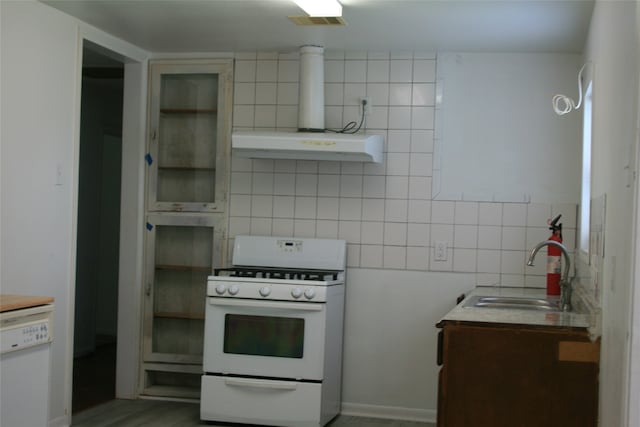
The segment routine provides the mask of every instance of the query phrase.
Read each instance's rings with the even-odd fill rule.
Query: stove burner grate
[[[247,267],[232,267],[230,268],[220,268],[214,270],[214,276],[221,276],[256,278],[287,280],[303,280],[316,281],[337,280],[340,271],[336,270],[291,269],[273,268]]]

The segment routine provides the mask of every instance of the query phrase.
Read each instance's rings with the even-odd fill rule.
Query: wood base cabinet
[[[437,427],[582,427],[597,426],[599,351],[599,341],[591,342],[586,330],[561,328],[454,322],[445,321],[438,324],[441,330],[438,359],[442,366],[439,375]]]

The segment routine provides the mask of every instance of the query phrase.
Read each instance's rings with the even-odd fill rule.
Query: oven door
[[[209,297],[206,309],[203,365],[205,373],[226,374],[278,378],[314,380],[322,380],[326,321],[326,304]]]

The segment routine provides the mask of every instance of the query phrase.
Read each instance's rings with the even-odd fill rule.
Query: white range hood
[[[302,46],[300,50],[300,68],[298,132],[254,131],[236,131],[232,133],[232,152],[236,157],[284,159],[348,161],[382,163],[384,140],[382,135],[369,135],[362,133],[347,133],[325,132],[324,117],[324,69],[323,48],[316,46]]]
[[[234,132],[232,136],[233,153],[238,157],[284,159],[348,161],[382,163],[383,159],[383,137],[379,135],[328,133],[282,132],[265,132],[248,131],[244,132]]]

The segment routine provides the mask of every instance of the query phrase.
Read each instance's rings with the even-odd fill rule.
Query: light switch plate
[[[435,244],[435,251],[434,260],[437,261],[447,261],[448,247],[448,242],[444,241],[436,241]]]

